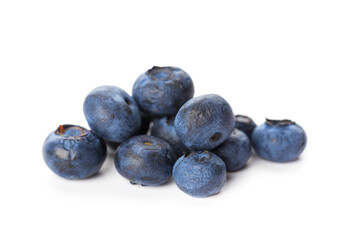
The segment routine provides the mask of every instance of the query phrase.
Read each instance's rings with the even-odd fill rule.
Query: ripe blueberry
[[[153,125],[151,129],[151,135],[154,136],[158,137],[164,140],[169,143],[172,147],[177,157],[179,157],[185,153],[189,151],[189,149],[182,143],[180,139],[176,133],[174,125],[174,117],[164,117],[162,118],[154,119],[153,121]]]
[[[301,126],[292,121],[288,120],[271,120],[267,119],[265,123],[256,127],[252,134],[252,142],[255,150],[259,156],[265,159],[275,162],[287,162],[292,161],[298,158],[305,148],[307,142],[307,138],[305,132]]]
[[[98,172],[102,165],[106,157],[107,150],[105,141],[90,131],[82,127],[74,125],[59,125],[61,126],[49,134],[44,143],[42,153],[43,151],[43,157],[48,167],[55,173],[63,178],[72,179],[81,179],[89,177]]]
[[[256,126],[256,124],[250,117],[242,115],[236,115],[235,118],[235,128],[236,128],[241,131],[243,131],[250,139],[251,137],[251,135]]]
[[[213,149],[225,141],[234,129],[235,122],[233,112],[231,107],[227,102],[227,101],[218,95],[214,94],[209,94],[196,97],[191,99],[182,106],[176,115],[174,124],[175,126],[176,132],[185,146],[192,150],[209,150]]]
[[[176,160],[176,157],[170,145],[161,139],[152,136],[144,135],[138,135],[127,140],[119,146],[115,154],[115,165],[118,172],[124,177],[130,180],[131,183],[145,185],[160,185],[166,183],[170,178],[172,174],[172,168]]]
[[[225,183],[226,179],[226,167],[224,162],[217,156],[213,153],[206,151],[200,152],[192,152],[182,156],[176,162],[173,169],[173,174],[174,180],[178,187],[184,192],[192,196],[197,197],[206,197],[218,193],[221,189]]]
[[[92,131],[106,140],[119,143],[134,135],[139,131],[141,123],[141,116],[140,111],[136,103],[131,96],[129,96],[126,92],[119,88],[114,86],[101,86],[91,91],[86,97],[83,108],[86,119]]]
[[[235,128],[229,138],[219,146],[212,151],[223,160],[226,166],[227,171],[229,172],[238,170],[245,166],[249,159],[251,155],[252,150],[250,141],[247,135],[243,132]]]
[[[174,67],[154,67],[141,75],[140,75],[134,84],[133,89],[133,96],[143,112],[151,117],[158,117],[175,115],[180,107],[194,95],[194,88],[192,80],[188,74],[180,68]]]

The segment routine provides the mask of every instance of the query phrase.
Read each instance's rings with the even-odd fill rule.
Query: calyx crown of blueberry
[[[151,79],[156,80],[163,80],[165,81],[171,79],[173,67],[162,67],[154,66],[145,73],[150,76]],[[165,71],[168,75],[164,78],[161,78],[153,76],[159,73],[164,73]]]
[[[281,120],[277,120],[267,119],[266,117],[266,124],[272,126],[286,126],[296,124],[295,122],[287,119]]]
[[[63,125],[59,125],[55,132],[56,135],[62,135],[66,137],[75,138],[77,138],[85,136],[88,134],[88,130],[85,129],[79,126],[69,124],[65,124]],[[72,133],[73,134],[67,134],[68,130],[70,130],[71,129],[76,129],[78,133],[76,135]]]
[[[200,162],[204,160],[211,159],[212,157],[212,156],[209,151],[205,150],[201,150],[203,151],[190,151],[186,153],[183,154],[184,158],[190,156],[188,155],[196,154],[200,154],[204,153],[208,155],[208,158],[204,157],[203,157],[198,161]]]
[[[235,115],[235,119],[238,120],[240,120],[241,122],[250,123],[254,121],[249,117],[244,115]]]

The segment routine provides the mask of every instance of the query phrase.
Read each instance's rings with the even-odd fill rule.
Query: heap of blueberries
[[[46,138],[43,147],[43,157],[49,168],[59,176],[69,179],[81,179],[90,177],[99,171],[107,155],[107,146],[116,151],[114,157],[115,167],[119,173],[133,184],[158,186],[165,183],[173,176],[175,182],[180,189],[191,196],[204,197],[219,193],[226,180],[226,173],[244,168],[252,153],[252,145],[259,156],[272,162],[288,162],[297,159],[306,146],[307,138],[302,127],[290,120],[267,120],[261,125],[257,126],[251,118],[241,115],[234,116],[231,106],[224,98],[215,94],[210,94],[194,97],[194,86],[191,78],[185,71],[176,67],[154,67],[138,77],[133,87],[133,98],[120,88],[113,86],[101,86],[91,91],[86,97],[83,107],[84,113],[91,130],[75,125],[61,125]]]

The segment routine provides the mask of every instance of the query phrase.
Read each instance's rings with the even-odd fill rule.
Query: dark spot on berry
[[[302,148],[305,146],[306,142],[305,138],[304,138],[301,143],[300,146]]]
[[[284,126],[296,124],[296,123],[292,121],[287,119],[281,120],[277,120],[267,119],[266,117],[266,124],[272,126]]]
[[[216,142],[217,141],[221,138],[222,134],[219,132],[214,133],[212,136],[211,136],[209,140],[212,142]]]
[[[127,105],[129,104],[125,105],[125,111],[129,113],[130,114],[132,114],[132,111],[129,105]]]
[[[191,152],[190,151],[186,153],[185,152],[184,157],[185,157],[189,156]]]

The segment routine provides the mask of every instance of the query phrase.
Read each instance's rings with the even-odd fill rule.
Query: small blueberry
[[[189,149],[182,143],[180,139],[176,133],[174,125],[174,117],[164,117],[162,118],[154,119],[153,121],[153,125],[151,129],[151,135],[154,136],[158,137],[164,140],[169,143],[172,147],[177,157],[179,157],[185,153],[189,151]]]
[[[263,158],[275,162],[287,162],[291,161],[296,160],[305,148],[307,142],[307,138],[305,132],[301,126],[292,121],[288,120],[271,120],[267,119],[265,123],[256,127],[252,134],[252,142],[255,150],[258,155]]]
[[[256,124],[250,117],[243,115],[236,115],[235,118],[235,128],[236,128],[241,131],[243,131],[250,139],[251,137],[251,135],[256,126]]]
[[[229,138],[219,146],[212,151],[223,160],[226,166],[227,171],[229,172],[238,170],[244,167],[248,161],[251,155],[252,151],[251,144],[249,139],[247,135],[243,132],[235,128]]]

